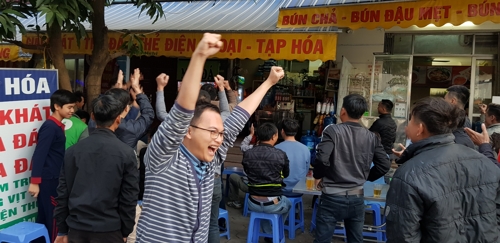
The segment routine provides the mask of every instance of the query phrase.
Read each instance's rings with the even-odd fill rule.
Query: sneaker
[[[240,202],[236,201],[231,201],[226,204],[230,207],[232,207],[237,209],[241,209],[242,208],[242,204]]]

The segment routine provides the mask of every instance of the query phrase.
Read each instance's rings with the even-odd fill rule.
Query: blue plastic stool
[[[288,198],[291,202],[292,207],[290,209],[288,218],[287,223],[286,222],[283,228],[289,232],[289,239],[295,239],[295,232],[297,229],[301,229],[303,233],[305,228],[304,220],[303,201],[301,196],[299,197],[288,197]],[[296,210],[298,206],[299,208],[299,218],[297,219],[295,218],[296,214]]]
[[[313,210],[311,223],[310,232],[312,232],[316,227],[316,218],[320,199],[318,198],[315,202],[314,207],[313,205]],[[334,235],[343,235],[344,237],[344,241],[347,242],[346,235],[345,227],[336,227],[335,232],[334,230]]]
[[[248,207],[248,205],[249,193],[246,193],[245,196],[243,208],[243,216],[246,217],[247,217],[249,212]]]
[[[279,214],[271,214],[256,212],[251,212],[249,226],[248,230],[247,243],[258,243],[260,237],[265,237],[272,238],[274,243],[285,243],[284,230],[284,226],[283,217]],[[260,220],[270,220],[272,225],[273,232],[272,234],[260,233]]]
[[[373,220],[374,226],[378,226],[382,225],[382,216],[380,208],[381,210],[381,205],[377,203],[369,203],[367,209],[366,207],[365,211],[369,211],[373,213]],[[366,237],[372,237],[377,239],[377,241],[385,241],[385,236],[383,232],[369,232],[363,231],[363,236]]]
[[[47,229],[43,224],[39,224],[30,222],[21,222],[6,229],[0,230],[0,242],[19,243],[28,243],[38,238],[44,236],[46,243],[50,243],[49,235]]]
[[[224,230],[223,228],[222,230],[226,231],[222,233],[221,232],[220,237],[226,236],[229,241],[230,237],[229,220],[228,212],[227,210],[219,208],[219,219],[222,218],[224,218],[226,222],[226,226]]]

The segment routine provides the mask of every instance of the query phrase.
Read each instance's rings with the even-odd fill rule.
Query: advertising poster
[[[50,96],[57,88],[58,75],[57,70],[25,69],[0,69],[0,229],[6,228],[19,222],[26,221],[35,221],[37,210],[36,200],[27,191],[29,186],[32,166],[32,155],[36,146],[38,130],[46,119],[51,114],[50,107]]]

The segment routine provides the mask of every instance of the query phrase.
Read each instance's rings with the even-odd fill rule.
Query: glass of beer
[[[380,198],[380,197],[382,193],[382,189],[383,185],[381,184],[374,184],[374,197],[376,198]]]
[[[312,177],[308,177],[306,180],[306,189],[309,190],[314,190],[314,178]]]

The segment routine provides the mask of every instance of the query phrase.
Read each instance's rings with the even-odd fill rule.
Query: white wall
[[[359,30],[354,30],[350,33],[342,33],[338,35],[337,54],[336,59],[339,64],[339,68],[342,61],[342,56],[345,56],[349,61],[355,68],[360,68],[365,69],[368,64],[372,64],[373,60],[373,52],[383,52],[384,46],[384,36],[385,32],[381,29],[370,30],[364,29],[357,29]]]

